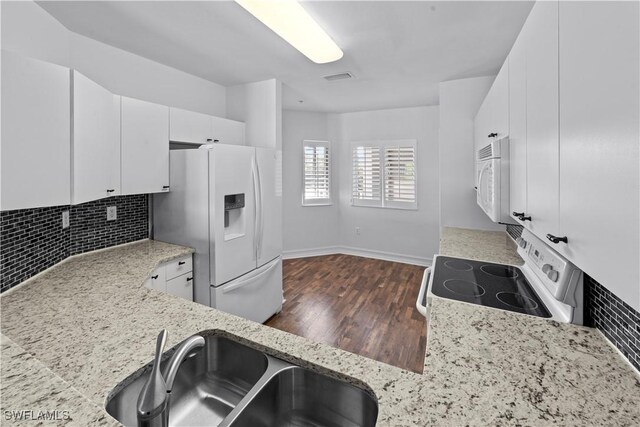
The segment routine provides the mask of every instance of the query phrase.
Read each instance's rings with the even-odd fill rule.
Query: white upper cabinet
[[[495,138],[501,139],[509,135],[509,63],[505,62],[495,79],[476,116],[474,123],[474,139],[476,151],[489,143]]]
[[[72,148],[72,205],[120,194],[120,98],[78,72],[73,70],[73,125]]]
[[[535,234],[544,239],[547,234],[558,235],[559,167],[558,80],[558,1],[537,1],[533,7],[526,23],[527,28],[525,33],[526,47],[526,155],[527,162],[526,171],[527,216],[533,218],[525,225]]]
[[[559,179],[560,199],[559,211],[561,233],[567,236],[568,244],[553,245],[595,279],[635,309],[640,309],[640,276],[638,266],[640,258],[639,200],[640,194],[639,148],[640,144],[640,99],[640,53],[639,2],[560,2],[560,19],[560,175]]]
[[[122,194],[145,194],[169,191],[169,107],[122,96],[121,101],[121,162]]]
[[[1,177],[1,190],[0,209],[9,210],[69,204],[70,198],[70,69],[60,66],[2,51],[2,76]]]
[[[176,142],[196,143],[203,144],[209,139],[213,140],[213,123],[210,116],[205,114],[170,107],[170,140]]]
[[[509,127],[510,165],[510,212],[527,213],[527,207],[527,138],[526,79],[526,28],[524,28],[516,41],[508,58],[509,66]],[[520,221],[516,216],[511,216],[515,219]]]
[[[212,125],[213,139],[217,139],[220,143],[236,145],[245,145],[245,123],[218,117],[211,117],[212,121]]]

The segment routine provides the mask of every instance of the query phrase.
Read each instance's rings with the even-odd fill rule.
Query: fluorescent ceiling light
[[[319,64],[333,62],[343,57],[343,52],[329,36],[296,0],[234,0],[240,5],[278,35],[314,62]]]

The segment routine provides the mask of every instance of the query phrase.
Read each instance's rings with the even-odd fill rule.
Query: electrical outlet
[[[117,219],[117,210],[116,206],[110,206],[108,207],[107,208],[107,221],[112,221]]]
[[[69,211],[63,211],[62,214],[62,229],[67,228],[70,226]]]
[[[356,227],[355,229],[355,233],[356,235],[360,235],[361,233],[360,227]]]

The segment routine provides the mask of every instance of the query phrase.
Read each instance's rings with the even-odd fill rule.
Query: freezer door
[[[265,321],[282,309],[283,294],[282,287],[282,262],[280,257],[264,266],[219,287],[211,287],[211,298],[214,303],[214,308],[251,320],[261,323]]]
[[[282,192],[281,153],[275,150],[263,148],[256,148],[256,160],[259,179],[258,192],[258,200],[260,204],[256,239],[258,266],[261,266],[281,255],[282,249]]]
[[[255,151],[253,147],[218,144],[211,148],[209,153],[210,171],[210,220],[211,270],[211,284],[218,286],[257,268],[255,236],[257,226],[256,217],[256,178]]]

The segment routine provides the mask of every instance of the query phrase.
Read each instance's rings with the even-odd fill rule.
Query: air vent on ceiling
[[[341,73],[325,76],[323,77],[328,81],[333,81],[345,79],[349,79],[355,77],[349,72],[345,72]]]

